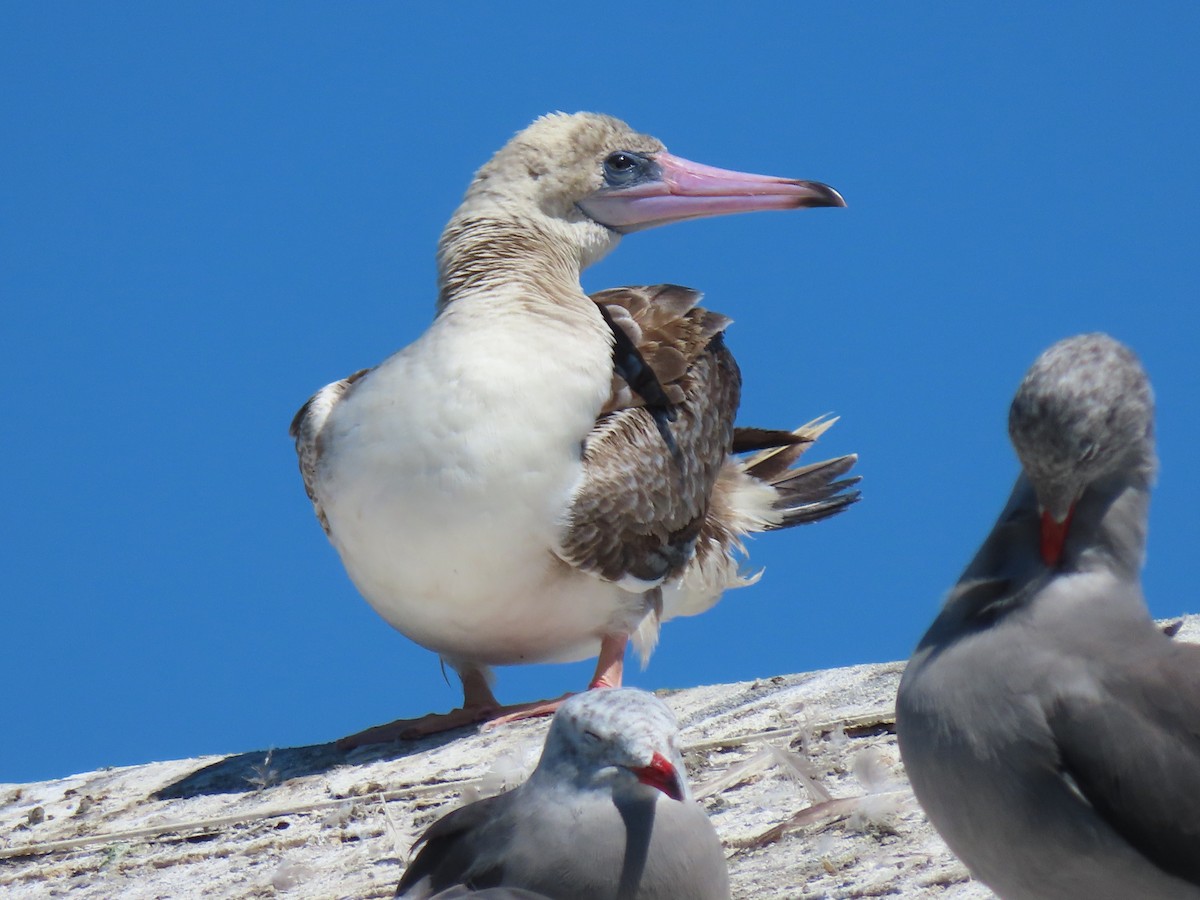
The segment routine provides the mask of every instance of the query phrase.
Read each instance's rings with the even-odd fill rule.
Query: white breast
[[[354,583],[381,616],[411,639],[449,658],[492,664],[582,657],[595,652],[596,639],[613,615],[613,605],[631,601],[619,589],[567,567],[554,554],[567,504],[581,476],[580,447],[610,389],[612,352],[598,315],[595,329],[493,307],[446,311],[422,337],[375,369],[329,416],[316,486],[330,523],[332,538]]]

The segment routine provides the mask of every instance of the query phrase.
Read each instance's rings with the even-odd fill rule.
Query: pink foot
[[[496,727],[527,719],[553,715],[564,701],[574,695],[573,691],[569,692],[556,699],[539,701],[503,707],[497,710],[495,715],[488,717],[481,727],[481,731],[489,731]]]
[[[400,719],[387,724],[372,727],[338,740],[336,745],[339,750],[345,751],[371,744],[388,743],[399,740],[412,740],[483,722],[502,710],[498,706],[486,707],[458,708],[446,713],[432,713],[412,719]]]
[[[564,701],[574,694],[568,693],[556,699],[501,707],[491,692],[484,669],[467,668],[460,671],[464,689],[464,706],[443,714],[433,713],[414,719],[403,719],[373,727],[341,739],[336,743],[339,750],[349,750],[365,745],[415,739],[483,722],[482,730],[487,731],[498,726],[530,718],[542,717],[554,714]],[[603,636],[596,669],[588,689],[620,687],[622,682],[624,652],[628,638],[619,634]]]

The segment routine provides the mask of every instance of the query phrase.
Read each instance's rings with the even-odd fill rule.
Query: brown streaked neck
[[[539,308],[547,304],[579,307],[584,303],[593,306],[580,287],[579,278],[582,266],[578,250],[568,241],[533,222],[485,216],[456,216],[447,227],[441,239],[438,252],[439,276],[438,315],[453,302],[471,295],[496,294],[515,285],[525,288],[522,295]]]

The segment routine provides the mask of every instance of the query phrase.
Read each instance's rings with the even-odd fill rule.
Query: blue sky
[[[816,527],[763,536],[750,546],[766,577],[697,618],[671,622],[646,673],[631,664],[627,681],[647,688],[680,687],[907,656],[1003,503],[1017,468],[1004,432],[1008,401],[1025,368],[1046,345],[1073,332],[1104,329],[1136,348],[1157,387],[1162,473],[1153,508],[1147,591],[1157,616],[1199,609],[1188,559],[1196,544],[1200,255],[1194,221],[1200,205],[1200,6],[1191,3],[841,4],[715,5],[178,3],[6,4],[0,14],[0,94],[2,369],[9,391],[0,454],[8,522],[0,549],[6,739],[0,743],[0,781],[24,781],[156,759],[324,742],[379,721],[453,707],[461,696],[432,655],[389,628],[355,592],[309,510],[286,429],[294,410],[319,386],[380,360],[421,333],[433,313],[435,241],[475,169],[515,131],[546,110],[608,111],[661,138],[675,154],[716,166],[828,181],[851,207],[698,221],[634,235],[583,278],[586,288],[671,281],[704,289],[708,305],[736,319],[728,337],[745,375],[742,422],[786,428],[826,411],[841,415],[822,452],[860,452],[865,500],[843,517]],[[496,692],[506,703],[558,694],[585,684],[592,664],[500,669]]]

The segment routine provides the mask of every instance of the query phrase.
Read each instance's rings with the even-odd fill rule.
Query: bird
[[[612,249],[625,233],[686,219],[743,211],[846,205],[837,191],[821,183],[729,172],[671,156],[660,142],[607,115],[558,113],[541,117],[515,136],[476,174],[439,241],[439,291],[434,321],[418,339],[380,364],[328,385],[304,403],[291,426],[304,484],[319,520],[357,589],[387,622],[455,670],[463,683],[463,707],[371,728],[342,740],[343,748],[433,733],[478,722],[552,713],[560,700],[501,708],[490,688],[492,666],[599,658],[591,687],[620,687],[628,642],[647,660],[663,620],[706,611],[728,589],[756,581],[738,568],[743,536],[831,517],[857,500],[854,454],[800,466],[796,460],[835,420],[820,417],[792,431],[733,427],[741,386],[740,373],[723,337],[730,319],[699,306],[700,293],[678,285],[631,286],[587,295],[579,284],[580,272]]]
[[[1150,494],[1157,470],[1152,385],[1130,348],[1103,333],[1062,339],[1039,356],[1021,382],[1010,407],[1009,433],[1022,468],[1006,507],[911,658],[898,688],[896,725],[901,756],[917,799],[948,845],[976,877],[1005,899],[1200,898],[1200,699],[1200,647],[1173,640],[1151,620],[1141,587]]]
[[[461,885],[457,885],[437,893],[430,900],[489,900],[552,900],[545,895],[518,888],[495,887],[478,890],[473,890]]]
[[[458,884],[477,890],[493,888],[523,889],[563,900],[659,900],[682,897],[692,900],[728,900],[729,889],[727,865],[717,832],[689,789],[678,741],[678,723],[670,708],[653,694],[631,687],[579,693],[563,703],[552,719],[539,762],[528,780],[513,790],[460,807],[435,822],[416,843],[419,850],[401,879],[396,896],[422,900]]]

